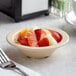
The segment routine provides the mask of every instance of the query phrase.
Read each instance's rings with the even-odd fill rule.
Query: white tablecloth
[[[6,16],[5,16],[2,14],[0,14],[0,46],[6,53],[9,57],[11,59],[20,64],[33,70],[39,73],[43,76],[76,76],[76,29],[75,29],[70,25],[66,23],[64,19],[58,18],[52,15],[48,16],[44,17],[46,16],[39,17],[34,19],[28,20],[23,21],[18,23],[14,23],[14,21],[10,18]],[[25,27],[30,26],[28,27],[37,26],[35,25],[39,26],[52,27],[56,27],[61,29],[65,31],[69,34],[70,38],[70,39],[69,43],[55,51],[50,57],[43,59],[36,59],[28,58],[21,53],[18,49],[8,44],[6,40],[6,35],[10,32],[16,29],[24,28]],[[1,74],[3,74],[0,70],[0,76],[4,76]],[[10,76],[15,76],[11,74],[11,72],[9,75],[7,72],[7,76],[9,76],[10,74],[12,75]]]

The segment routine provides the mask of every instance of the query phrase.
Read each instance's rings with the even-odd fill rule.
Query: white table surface
[[[33,70],[41,74],[43,75],[41,76],[76,76],[76,29],[74,29],[71,25],[66,23],[64,19],[61,19],[56,17],[52,15],[46,17],[44,16],[29,20],[23,21],[18,23],[14,23],[14,21],[10,18],[6,16],[1,13],[0,14],[0,46],[6,53],[9,57],[11,59],[22,65],[32,69]],[[16,29],[25,28],[23,27],[30,26],[28,27],[37,26],[35,25],[41,26],[45,26],[50,28],[51,27],[56,27],[61,29],[65,31],[69,34],[70,38],[70,39],[69,43],[62,47],[56,50],[50,57],[43,59],[34,59],[30,58],[30,59],[25,56],[16,48],[7,43],[6,39],[6,35],[10,32]],[[1,73],[0,75],[1,76]]]

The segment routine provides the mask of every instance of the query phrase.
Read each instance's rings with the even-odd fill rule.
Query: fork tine
[[[3,55],[4,54],[0,52],[0,61],[1,59],[2,63],[5,63],[7,61]]]
[[[3,63],[1,59],[0,57],[0,64],[4,64]]]
[[[4,50],[0,49],[0,53],[1,61],[4,62],[8,62],[9,60],[9,59],[3,51]]]
[[[2,63],[6,62],[0,52],[0,59],[1,63]]]

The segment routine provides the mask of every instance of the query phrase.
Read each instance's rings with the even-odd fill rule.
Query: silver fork
[[[6,69],[14,69],[21,73],[23,76],[28,76],[28,74],[27,74],[15,65],[15,63],[8,58],[8,57],[0,47],[0,67]]]

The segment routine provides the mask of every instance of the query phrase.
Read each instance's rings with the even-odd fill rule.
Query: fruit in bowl
[[[58,48],[64,45],[69,41],[69,37],[68,34],[60,29],[54,28],[26,28],[18,30],[17,30],[9,33],[7,36],[7,41],[12,45],[22,50],[20,51],[22,52],[27,56],[35,58],[43,58],[49,56]]]
[[[58,43],[62,40],[62,35],[59,33],[55,31],[41,28],[36,29],[28,28],[24,28],[26,29],[22,29],[17,35],[19,35],[16,37],[19,37],[15,39],[14,37],[14,40],[15,42],[22,45],[26,46],[35,47],[40,47],[51,46]]]

